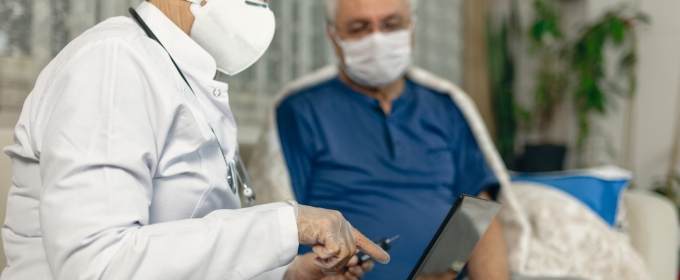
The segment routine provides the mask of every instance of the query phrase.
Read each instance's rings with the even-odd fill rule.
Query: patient
[[[498,181],[488,166],[468,124],[460,110],[448,94],[438,92],[414,81],[406,75],[411,66],[416,0],[327,0],[329,25],[327,31],[341,65],[337,75],[316,82],[287,96],[276,109],[276,119],[295,197],[301,203],[340,211],[353,225],[374,240],[400,235],[390,252],[392,259],[390,265],[378,266],[364,279],[405,279],[412,269],[459,195],[464,194],[494,199],[499,191]],[[507,255],[500,221],[495,220],[475,250],[467,268],[468,276],[474,280],[509,279]],[[431,279],[455,279],[453,273]]]

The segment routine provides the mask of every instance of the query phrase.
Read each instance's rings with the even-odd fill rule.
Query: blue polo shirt
[[[406,279],[458,196],[462,194],[476,195],[485,190],[497,192],[499,183],[488,166],[463,115],[448,95],[430,89],[407,80],[403,94],[393,102],[393,110],[388,116],[384,114],[377,100],[353,90],[336,78],[292,94],[277,107],[277,120],[282,145],[297,200],[302,204],[340,211],[353,226],[373,240],[400,235],[390,251],[391,261],[388,265],[377,265],[364,279]],[[300,253],[310,252],[310,248],[301,248]]]

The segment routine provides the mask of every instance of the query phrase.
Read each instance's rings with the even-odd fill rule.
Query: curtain
[[[140,0],[0,0],[0,110],[20,110],[24,100],[30,91],[40,71],[68,42],[89,28],[108,17],[127,14],[127,8],[138,4]],[[266,109],[272,98],[285,84],[318,68],[337,61],[326,35],[325,11],[321,0],[270,0],[270,5],[277,18],[277,28],[275,37],[269,50],[261,60],[244,72],[232,77],[221,75],[220,79],[229,83],[231,107],[239,124],[258,126],[264,120]],[[462,0],[421,0],[418,9],[416,32],[415,64],[431,71],[458,84],[463,81],[463,33]]]

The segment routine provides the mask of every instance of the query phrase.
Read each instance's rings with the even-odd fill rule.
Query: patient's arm
[[[509,280],[509,269],[507,251],[504,238],[502,226],[498,218],[494,218],[487,231],[473,252],[467,266],[469,277],[473,280]],[[486,191],[479,196],[485,199],[491,199],[491,197]]]

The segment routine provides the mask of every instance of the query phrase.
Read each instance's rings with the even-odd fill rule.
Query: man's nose
[[[381,29],[381,23],[377,22],[379,23],[375,23],[371,25],[372,27],[372,29],[370,33],[371,34],[383,31]]]

